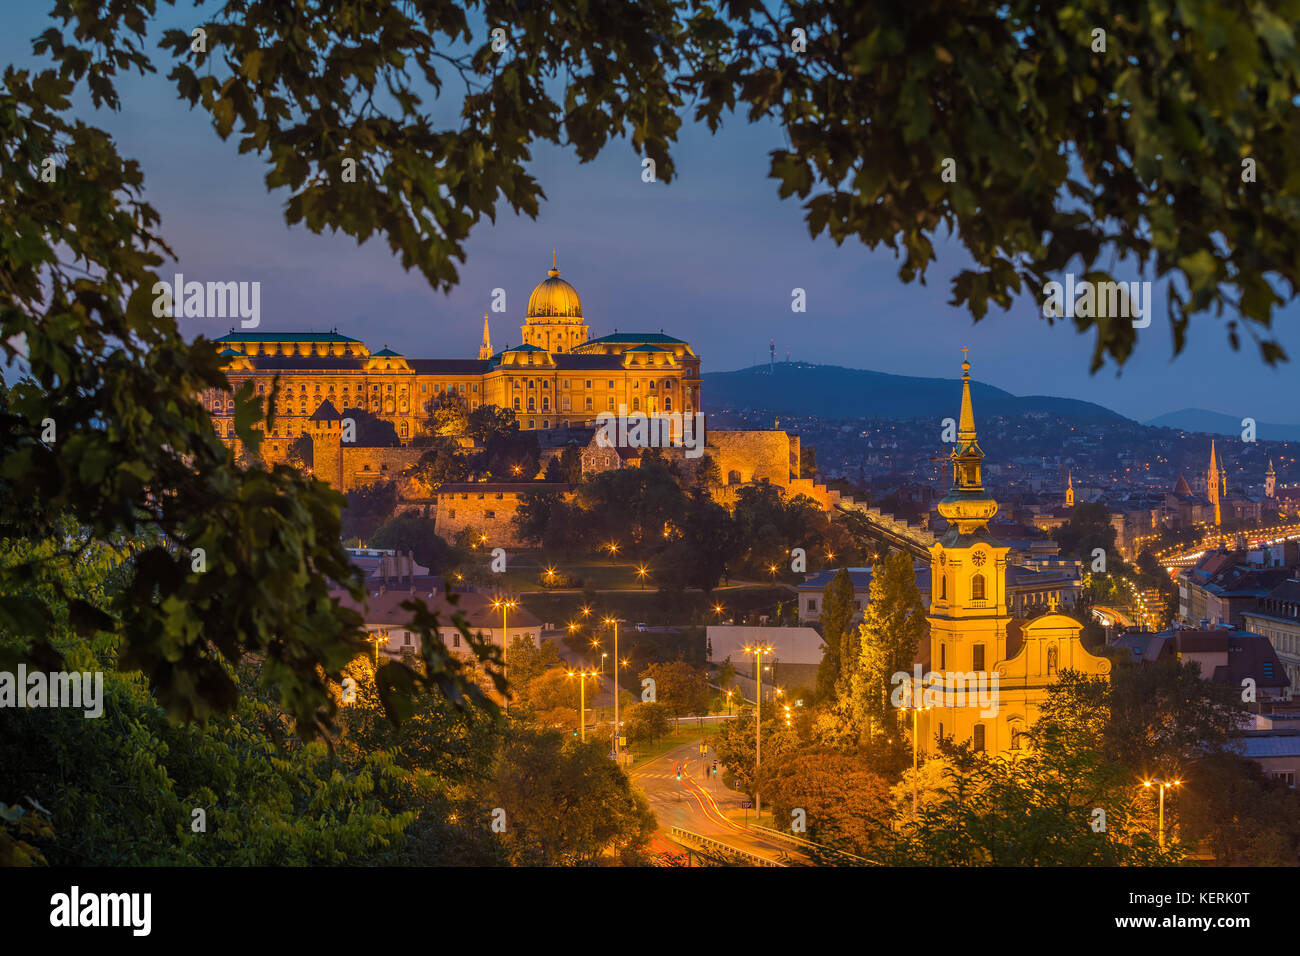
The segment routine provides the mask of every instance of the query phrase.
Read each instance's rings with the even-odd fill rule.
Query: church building
[[[1083,626],[1072,617],[1052,611],[1027,621],[1014,621],[1009,612],[1007,578],[1009,546],[995,539],[987,526],[998,510],[998,503],[983,489],[981,469],[984,455],[978,443],[970,391],[969,360],[963,361],[962,394],[956,446],[951,453],[953,476],[951,491],[938,504],[939,513],[950,522],[948,531],[931,546],[931,599],[928,613],[931,675],[920,703],[933,705],[924,714],[929,727],[927,739],[945,738],[991,754],[1014,752],[1027,745],[1022,736],[1037,718],[1048,689],[1062,670],[1072,669],[1090,676],[1109,675],[1112,662],[1087,651],[1079,638]],[[980,682],[992,693],[992,706],[981,706],[966,689]]]

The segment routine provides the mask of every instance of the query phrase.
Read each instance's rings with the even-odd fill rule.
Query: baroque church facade
[[[919,700],[928,729],[925,739],[945,738],[991,754],[1014,753],[1028,745],[1021,737],[1037,719],[1048,689],[1062,670],[1071,669],[1089,676],[1109,676],[1112,662],[1089,652],[1079,639],[1083,626],[1072,617],[1052,611],[1025,622],[1013,619],[1009,612],[1007,584],[1009,546],[993,538],[987,525],[998,511],[998,503],[984,490],[981,471],[984,454],[978,442],[970,391],[969,361],[964,361],[957,443],[951,454],[953,480],[950,492],[938,504],[939,513],[950,522],[948,531],[930,547],[931,597],[928,616],[930,676]],[[971,696],[958,696],[975,678],[997,674],[994,708],[983,708]]]
[[[362,409],[393,424],[404,446],[421,432],[431,404],[449,395],[458,397],[470,411],[486,403],[513,410],[522,429],[533,430],[584,426],[602,413],[691,414],[700,409],[700,360],[688,343],[662,332],[618,332],[590,339],[577,290],[563,279],[553,259],[552,268],[529,296],[520,345],[493,351],[487,317],[478,358],[414,358],[385,348],[372,353],[363,342],[335,331],[318,333],[233,331],[215,340],[233,392],[251,380],[255,395],[269,397],[279,379],[275,422],[262,450],[271,463],[284,457],[290,444],[303,434],[327,437],[329,429],[351,409]],[[224,442],[235,444],[233,393],[214,389],[201,395]]]

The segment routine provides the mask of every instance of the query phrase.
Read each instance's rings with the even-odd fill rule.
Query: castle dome
[[[560,278],[560,271],[556,266],[553,254],[553,266],[548,272],[548,277],[535,287],[529,298],[526,316],[527,323],[532,325],[534,319],[552,320],[556,318],[582,320],[582,312],[580,299],[575,289],[566,281]]]

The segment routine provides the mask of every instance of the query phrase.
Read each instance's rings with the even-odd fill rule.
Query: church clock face
[[[980,567],[984,565],[986,561],[986,554],[982,551],[975,551],[972,556],[972,562],[976,567]]]

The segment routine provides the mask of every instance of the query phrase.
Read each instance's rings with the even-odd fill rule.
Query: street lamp
[[[733,690],[729,688],[726,692],[726,696],[728,709],[728,717],[732,716],[731,715],[731,709]]]
[[[928,706],[924,706],[905,706],[899,709],[913,711],[913,775],[912,798],[912,821],[916,822],[918,810],[918,760],[919,738],[919,713],[922,709],[929,710]]]
[[[507,615],[509,610],[515,608],[519,605],[515,599],[497,598],[491,603],[493,608],[499,608],[502,613],[502,642],[503,646],[502,667],[502,678],[506,678],[506,662],[508,647],[508,630]],[[508,686],[503,697],[503,710],[508,711],[508,703],[509,691]]]
[[[616,554],[618,550],[618,546],[616,542],[611,541],[606,547],[610,554],[612,560]]]
[[[637,566],[636,572],[640,580],[641,590],[644,590],[644,585],[645,579],[649,574],[648,570],[644,564]]]
[[[759,768],[761,767],[761,683],[762,669],[761,662],[763,655],[773,653],[773,646],[764,644],[751,646],[747,645],[742,649],[743,653],[755,654],[757,691],[756,696],[756,752],[755,775],[755,803],[756,819],[761,819],[761,797],[759,793],[757,781]]]
[[[569,678],[576,676],[580,678],[580,740],[585,743],[585,678],[598,676],[596,671],[593,669],[589,671],[581,669],[577,671],[569,671],[567,675]]]
[[[1144,787],[1149,788],[1154,785],[1159,787],[1158,843],[1160,848],[1164,849],[1164,817],[1165,789],[1181,786],[1181,780],[1164,781],[1154,778],[1143,782]]]
[[[620,763],[620,751],[619,742],[621,730],[619,716],[619,686],[617,666],[615,666],[613,691],[614,699],[614,749],[616,764]],[[618,619],[608,615],[604,620],[604,624],[613,628],[614,642],[613,652],[617,663],[618,657]]]
[[[774,583],[777,566],[774,564],[769,565],[769,571],[771,575],[773,583]]]

